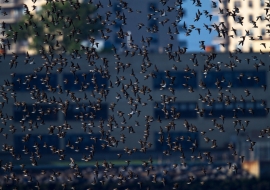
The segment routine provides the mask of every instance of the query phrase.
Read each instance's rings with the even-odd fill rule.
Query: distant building
[[[247,171],[251,174],[257,178],[266,178],[266,176],[269,176],[270,172],[269,173],[270,166],[270,162],[268,161],[255,160],[253,161],[244,161],[242,165],[242,168]]]
[[[0,22],[1,28],[0,26],[1,38],[6,38],[4,37],[3,37],[2,32],[7,30],[9,24],[11,24],[17,22],[19,18],[23,15],[23,5],[24,1],[22,0],[11,0],[7,1],[0,1],[1,12],[0,17]],[[14,45],[16,44],[11,44],[11,50],[7,52],[15,52],[18,50],[18,47]],[[4,47],[1,47],[1,48],[0,52],[4,52]],[[6,48],[5,47],[6,51],[8,50],[7,46]]]
[[[173,24],[177,24],[175,22],[178,12],[174,3],[174,1],[169,1],[164,6],[159,2],[151,0],[129,1],[127,8],[123,8],[123,5],[118,1],[112,0],[112,6],[107,6],[108,2],[102,2],[104,7],[99,7],[95,13],[89,16],[92,18],[101,16],[100,22],[104,23],[104,32],[109,35],[109,37],[104,44],[112,44],[120,51],[124,51],[129,49],[129,43],[131,42],[141,48],[141,46],[148,46],[147,48],[149,52],[163,52],[166,46],[168,49],[168,44],[172,44],[172,48],[177,48],[179,44],[178,38],[178,34],[172,25]],[[41,9],[41,6],[45,4],[46,0],[37,1],[34,3],[30,0],[21,1],[20,2],[12,4],[12,10],[16,6],[18,6],[20,10],[20,14],[16,17],[10,15],[10,21],[16,22],[23,14],[23,4],[27,5],[31,13],[34,14]],[[131,36],[126,35],[121,39],[117,33],[121,30],[126,34],[130,34]],[[98,40],[106,41],[101,38],[101,33],[94,37]],[[172,11],[167,11],[168,7],[172,7]],[[99,2],[94,2],[93,5],[97,7],[96,4]],[[33,11],[33,5],[37,6]],[[125,22],[123,22],[123,17],[125,17]],[[110,32],[105,31],[108,28]],[[142,44],[143,38],[145,42]],[[150,45],[147,42],[149,39]],[[123,42],[126,45],[122,46]],[[13,52],[18,52],[14,49]],[[163,10],[165,14],[162,13]]]
[[[256,160],[263,161],[270,161],[270,144],[269,140],[270,136],[270,130],[269,126],[264,126],[266,127],[261,127],[263,128],[249,130],[245,135],[238,137],[238,139],[236,145],[237,150],[240,154],[245,156],[245,160],[252,161]],[[254,146],[251,146],[251,142],[252,144],[254,141]],[[247,141],[250,139],[252,141]]]
[[[110,38],[107,40],[118,47],[120,47],[122,42],[126,42],[126,40],[119,39],[117,33],[121,27],[124,31],[128,31],[131,33],[134,43],[141,44],[142,37],[151,37],[152,39],[149,51],[162,53],[169,43],[173,44],[173,48],[180,46],[181,47],[187,47],[187,52],[205,52],[205,50],[200,47],[200,41],[204,41],[205,46],[213,46],[212,39],[215,33],[211,33],[203,27],[205,24],[210,26],[213,21],[217,19],[214,15],[211,20],[205,15],[204,10],[208,10],[209,14],[211,14],[211,1],[205,1],[199,5],[187,0],[183,0],[181,7],[177,1],[167,1],[164,6],[160,1],[148,0],[143,1],[139,0],[140,1],[128,1],[128,7],[132,8],[133,13],[131,14],[126,10],[122,8],[117,1],[112,1],[112,15],[109,17],[112,21],[115,17],[115,13],[120,13],[121,16],[124,12],[127,22],[124,26],[120,20],[114,26],[109,28],[112,30]],[[111,11],[111,7],[105,7],[97,9],[100,15],[106,15],[106,12]],[[201,15],[199,21],[194,21],[197,11],[200,11]],[[168,7],[175,8],[170,12],[168,11]],[[185,22],[187,30],[183,27]],[[172,24],[177,24],[176,29]],[[218,48],[216,47],[212,49],[218,50]],[[161,23],[166,20],[168,20],[167,22]],[[173,39],[169,38],[173,35]],[[139,24],[142,27],[139,29]],[[187,31],[192,29],[192,32]],[[165,13],[161,12],[165,10]],[[148,16],[151,15],[151,18]]]
[[[129,50],[129,42],[138,45],[140,49],[142,45],[148,46],[147,48],[149,52],[158,52],[160,53],[164,51],[164,47],[168,47],[168,44],[172,44],[172,49],[176,48],[179,44],[178,38],[178,34],[174,28],[173,24],[179,24],[176,22],[178,12],[177,8],[174,1],[169,1],[163,6],[161,2],[153,0],[128,1],[127,8],[123,8],[123,5],[117,1],[114,0],[111,7],[107,6],[108,2],[104,3],[103,8],[99,8],[95,14],[98,14],[102,16],[102,20],[107,20],[107,24],[103,26],[105,27],[105,31],[107,27],[112,31],[107,35],[111,35],[107,41],[111,42],[119,51],[124,51],[126,47]],[[119,37],[118,33],[121,29],[126,33],[131,34],[131,39],[128,35],[123,39]],[[123,45],[120,43],[126,43],[125,48],[119,48]],[[168,7],[174,8],[168,13]],[[150,41],[150,45],[147,44],[147,39],[151,39]],[[126,22],[122,22],[124,21],[119,18],[122,18],[125,17]],[[111,15],[109,16],[106,19],[106,15]],[[143,43],[143,38],[146,43]]]
[[[267,33],[269,33],[267,29],[269,21],[266,15],[266,5],[264,0],[252,1],[254,0],[248,0],[244,1],[240,0],[231,0],[229,3],[227,0],[223,0],[217,8],[213,9],[213,13],[219,17],[219,21],[215,24],[225,23],[220,25],[220,30],[224,30],[229,35],[224,38],[220,37],[214,38],[213,42],[217,44],[224,44],[220,46],[220,52],[233,51],[239,48],[243,52],[260,52],[260,50],[263,52],[270,52],[270,40]],[[243,38],[245,36],[245,40],[243,45],[239,43]],[[252,22],[256,22],[255,26]]]
[[[23,0],[10,0],[8,1],[0,1],[1,10],[1,14],[0,17],[1,23],[4,22],[7,24],[18,22],[16,21],[22,16],[23,12],[23,8],[22,6],[24,2]]]
[[[6,1],[0,1],[1,11],[0,19],[1,23],[0,32],[4,30],[8,30],[9,29],[9,25],[17,22],[23,17],[25,13],[23,12],[25,11],[24,4],[26,4],[31,14],[35,14],[37,11],[41,10],[41,6],[45,4],[47,0],[39,0],[34,3],[32,0],[10,0]],[[27,42],[23,42],[17,41],[16,44],[9,42],[11,44],[10,49],[7,47],[5,47],[5,51],[7,54],[11,54],[12,52],[17,53],[24,53],[28,50],[30,54],[32,52],[27,49],[28,45]],[[0,54],[4,52],[4,48],[2,47],[0,51]],[[36,7],[34,9],[33,5],[34,6]]]
[[[263,89],[262,85],[270,83],[270,78],[263,66],[260,67],[258,73],[254,67],[252,59],[249,68],[243,61],[253,56],[260,56],[261,61],[266,63],[269,55],[249,54],[236,55],[244,63],[238,63],[234,70],[224,68],[220,71],[212,70],[205,75],[203,71],[206,55],[197,54],[197,58],[188,53],[181,56],[182,63],[177,64],[172,60],[168,60],[167,54],[149,54],[150,60],[153,64],[146,73],[141,73],[142,57],[120,54],[121,60],[117,63],[114,54],[100,54],[100,58],[106,57],[109,62],[109,68],[110,79],[107,80],[105,74],[97,72],[92,73],[88,70],[93,68],[84,57],[78,61],[70,60],[68,55],[68,62],[79,63],[80,68],[74,76],[68,69],[58,74],[55,68],[50,74],[46,74],[45,68],[42,72],[34,73],[32,67],[25,66],[25,64],[18,64],[15,77],[11,78],[9,61],[13,58],[11,54],[2,60],[0,75],[3,79],[10,81],[11,88],[16,92],[17,102],[12,106],[14,102],[10,97],[9,104],[1,110],[14,118],[11,123],[18,128],[14,135],[7,131],[10,135],[3,143],[14,145],[17,152],[25,143],[19,144],[26,133],[30,133],[32,141],[25,145],[30,146],[32,142],[39,141],[37,135],[42,134],[50,146],[53,142],[55,147],[66,149],[65,144],[69,138],[76,150],[77,143],[74,143],[79,135],[85,137],[80,149],[90,143],[89,138],[98,134],[100,139],[99,127],[101,123],[100,118],[104,120],[104,131],[109,133],[118,140],[123,140],[122,135],[126,135],[125,143],[119,142],[118,146],[110,149],[115,150],[122,149],[126,146],[133,147],[140,147],[138,141],[147,139],[152,145],[149,149],[156,150],[168,150],[169,148],[166,142],[169,133],[172,141],[180,137],[186,140],[179,140],[183,149],[190,147],[193,142],[203,149],[227,149],[229,143],[234,143],[237,148],[237,154],[242,155],[249,161],[249,150],[250,142],[246,141],[247,134],[260,135],[260,131],[254,132],[252,130],[268,128],[270,116],[262,104],[264,99],[266,106],[269,101],[270,88]],[[136,80],[130,75],[132,67],[139,82],[139,90],[144,86],[152,90],[144,94],[140,91],[135,96],[131,86],[127,91],[130,97],[126,99],[121,92],[122,97],[118,102],[116,98],[122,87],[121,83],[118,88],[115,82],[117,77],[122,78],[121,82],[124,86]],[[254,146],[254,156],[270,159],[270,148],[258,150],[256,148],[259,143]],[[104,98],[95,111],[92,106],[97,104],[98,92],[109,92],[105,102]],[[234,58],[230,59],[228,54],[218,54],[213,62],[220,63],[225,60],[234,62]],[[60,100],[64,106],[66,99],[70,102],[65,116],[58,105]],[[120,69],[118,74],[116,68],[118,63],[131,64],[131,68]],[[37,68],[45,61],[39,56],[33,56]],[[171,101],[164,107],[162,95],[166,95],[165,99],[176,97],[175,101]],[[144,116],[148,116],[151,127],[149,134],[145,132],[147,124]],[[136,111],[129,120],[129,115],[135,110],[134,103],[138,104],[138,108],[141,112],[139,117]],[[55,129],[54,133],[47,130],[53,125],[57,127],[61,125],[63,129],[59,131]],[[68,91],[73,92],[80,101],[76,101],[67,96]],[[159,140],[161,127],[164,132],[164,141],[162,145]],[[21,63],[25,62],[25,55],[20,55],[17,61]],[[237,134],[236,128],[240,130],[236,140],[231,141],[230,137]],[[239,135],[245,136],[241,140],[243,146],[238,145]],[[102,61],[97,61],[96,68],[102,68]],[[119,117],[117,110],[125,113],[124,117]],[[114,115],[116,122],[109,123],[110,118]],[[170,70],[170,78],[166,77],[165,70]],[[247,88],[252,95],[246,96],[244,92]],[[174,127],[169,128],[171,132],[167,133],[168,127],[173,121]],[[179,118],[174,118],[173,112],[180,113]],[[162,80],[166,82],[167,86],[161,89]],[[113,112],[111,106],[114,101],[117,104]],[[129,98],[134,99],[133,105],[128,104]],[[198,62],[198,66],[194,66],[191,58]],[[153,65],[157,66],[159,72],[153,71]],[[150,77],[145,80],[149,74],[155,74],[155,78]],[[235,120],[241,120],[242,122],[234,126]],[[250,135],[251,140],[257,142],[257,138]],[[216,147],[213,147],[212,139],[217,141]],[[177,65],[177,70],[172,71],[173,64]],[[201,130],[207,132],[204,136],[200,134]],[[40,92],[28,94],[35,89]],[[152,97],[154,101],[149,101],[149,93]],[[247,127],[245,120],[251,121]],[[20,126],[25,128],[25,132],[21,131]],[[133,127],[134,131],[129,131],[129,127]],[[137,103],[139,96],[142,103]],[[16,103],[24,101],[25,105]],[[223,123],[221,115],[226,118]],[[266,134],[262,140],[268,139]],[[111,79],[113,89],[109,84]],[[174,93],[169,90],[172,86]],[[184,71],[188,65],[190,69]],[[212,120],[216,118],[216,125]],[[103,139],[97,142],[104,143]],[[87,74],[85,79],[83,73]],[[173,77],[177,79],[172,82]],[[207,89],[202,86],[206,84]],[[261,79],[256,82],[256,78]],[[162,122],[158,122],[159,118]]]
[[[33,14],[35,12],[39,12],[37,11],[41,10],[41,6],[45,4],[46,4],[47,1],[45,0],[36,0],[35,3],[31,0],[24,0],[24,4],[26,4],[30,10],[31,11],[33,10],[33,6],[36,6],[34,12],[31,13]]]

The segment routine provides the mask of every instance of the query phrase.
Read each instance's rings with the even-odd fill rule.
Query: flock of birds
[[[82,45],[80,49],[75,49],[70,55],[72,60],[80,60],[85,53],[90,69],[90,73],[98,73],[108,80],[108,87],[105,83],[98,87],[94,74],[91,83],[95,86],[90,98],[85,91],[83,99],[69,89],[64,92],[60,84],[54,89],[50,84],[50,74],[55,71],[59,74],[68,69],[75,76],[81,68],[79,63],[68,62],[66,48],[54,38],[64,34],[60,32],[43,36],[37,36],[45,39],[44,44],[51,40],[55,46],[62,48],[57,53],[55,47],[50,45],[48,49],[42,46],[38,53],[44,61],[43,63],[36,63],[34,58],[26,52],[25,65],[38,65],[33,71],[33,75],[17,80],[20,85],[27,85],[31,80],[35,80],[36,75],[45,71],[46,77],[42,79],[41,84],[47,84],[48,93],[40,90],[33,86],[29,86],[29,93],[34,102],[35,108],[42,116],[35,121],[29,120],[27,129],[27,116],[20,121],[22,131],[25,135],[22,141],[27,142],[31,137],[31,131],[38,131],[38,126],[45,124],[42,118],[43,114],[57,114],[59,110],[66,116],[71,101],[78,104],[83,100],[89,100],[89,107],[95,111],[101,110],[101,102],[106,102],[106,98],[109,94],[110,88],[120,88],[114,102],[110,103],[109,110],[123,120],[121,130],[128,130],[128,135],[121,135],[119,139],[111,135],[112,127],[119,126],[113,114],[109,116],[107,123],[101,118],[98,126],[94,125],[95,112],[77,116],[78,120],[83,120],[82,127],[95,143],[98,139],[90,135],[93,127],[98,127],[101,135],[102,147],[106,152],[106,147],[117,147],[118,143],[124,143],[126,138],[132,138],[135,126],[139,126],[138,122],[127,127],[122,126],[128,122],[125,117],[131,118],[135,114],[139,117],[144,117],[146,129],[143,135],[143,140],[139,140],[140,148],[125,147],[123,152],[119,152],[115,158],[121,158],[123,154],[130,155],[136,152],[146,153],[153,146],[149,140],[151,124],[155,119],[150,115],[140,115],[141,111],[137,108],[147,105],[140,96],[149,96],[147,101],[154,101],[151,93],[151,89],[138,80],[137,75],[143,75],[145,80],[152,78],[155,80],[155,72],[165,72],[172,84],[178,79],[172,76],[169,70],[161,71],[156,64],[151,63],[148,50],[151,43],[152,37],[143,37],[140,43],[133,40],[131,35],[121,27],[117,34],[120,39],[124,39],[129,36],[130,45],[122,41],[120,49],[124,49],[124,55],[113,45],[112,52],[117,60],[115,68],[118,74],[128,72],[133,79],[125,84],[125,77],[117,76],[114,82],[109,71],[109,60],[96,51],[98,44],[92,36],[88,39],[91,43],[92,47],[86,47]],[[174,95],[176,90],[170,87],[168,88],[173,96],[161,95],[162,107],[155,103],[155,109],[161,109],[170,121],[168,125],[159,128],[160,143],[168,143],[168,149],[162,153],[168,157],[173,152],[181,152],[180,163],[172,164],[172,170],[187,165],[185,153],[181,146],[181,141],[187,140],[192,142],[191,153],[198,149],[198,141],[181,137],[172,140],[168,134],[166,139],[165,135],[175,128],[175,121],[179,119],[182,115],[173,109],[167,110],[166,106],[181,98]],[[9,153],[15,160],[21,160],[21,155],[17,154],[13,146],[5,143],[7,138],[19,131],[16,125],[12,124],[14,116],[4,113],[4,108],[13,104],[18,107],[22,107],[24,113],[31,112],[24,101],[18,101],[13,87],[13,83],[5,79],[0,91],[2,100],[0,113],[2,122],[0,129],[2,146],[2,150]],[[146,33],[158,33],[158,27],[168,27],[167,40],[177,40],[173,37],[179,33],[178,26],[184,15],[182,6],[184,1],[176,0],[173,6],[167,6],[169,0],[159,0],[161,9],[151,6],[154,12],[146,16],[148,20],[158,17],[166,18],[159,22],[157,26],[150,28],[145,27],[143,23],[138,23],[138,30],[146,29]],[[51,5],[52,10],[41,16],[50,18],[53,23],[44,23],[44,27],[64,21],[66,27],[70,28],[70,33],[67,37],[79,43],[80,31],[72,27],[74,22],[79,18],[80,7],[84,5],[78,1],[68,0],[47,0],[46,4]],[[88,18],[87,23],[93,24],[99,22],[108,27],[99,31],[102,39],[106,40],[110,39],[111,26],[120,21],[124,26],[128,22],[124,14],[140,14],[140,10],[132,10],[128,1],[120,0],[116,2],[122,10],[122,15],[118,12],[109,12],[104,16],[98,14]],[[138,187],[143,188],[143,184],[136,173],[126,168],[133,162],[126,159],[125,176],[120,172],[116,175],[109,175],[114,166],[112,162],[95,163],[93,172],[95,177],[91,183],[92,187],[97,183],[105,184],[110,178],[117,179],[119,185],[126,183],[131,179],[138,179]],[[70,160],[69,166],[75,178],[84,178],[75,158],[65,158],[65,151],[52,146],[43,145],[34,143],[35,152],[28,152],[26,146],[23,151],[29,156],[32,166],[37,166],[42,156],[39,150],[41,146],[51,149],[52,154],[57,154],[60,160]],[[203,54],[205,61],[203,73],[205,77],[210,70],[221,70],[221,65],[232,70],[240,60],[237,55],[242,50],[238,48],[230,56],[234,61],[227,64],[219,63],[215,64],[211,63],[216,57],[216,53]],[[1,48],[5,50],[10,49],[11,43],[16,43],[19,31],[15,31],[11,25],[2,22],[2,29]],[[146,161],[142,161],[142,166],[147,174],[153,176],[152,182],[166,185],[165,177],[169,171],[163,169],[160,181],[156,180],[156,171],[152,156]],[[5,189],[5,183],[11,182],[20,183],[20,179],[12,170],[14,166],[12,162],[6,163],[0,163],[2,172],[6,172],[4,176],[4,184],[0,187]],[[209,88],[206,96],[200,95],[199,100],[211,104],[218,101],[228,104],[237,97],[225,95],[221,90],[217,99],[213,99]],[[180,56],[186,53],[187,47],[179,47],[174,51],[174,46],[170,43],[164,48],[169,60],[180,62]],[[72,133],[72,126],[66,122],[59,126],[52,125],[48,127],[49,134],[54,135],[56,130],[58,138],[63,138],[66,133]],[[140,73],[135,73],[132,67],[132,63],[121,63],[121,56],[141,56],[143,60]],[[205,25],[206,30],[210,32],[216,31],[219,37],[234,37],[228,34],[229,28],[222,22],[219,24]],[[67,4],[73,7],[74,11],[78,11],[78,18],[71,18],[62,14],[61,10],[55,10],[56,3]],[[212,142],[211,148],[217,148],[217,140],[209,139],[206,131],[200,131],[185,119],[184,126],[189,132],[199,132],[207,142]],[[34,4],[32,10],[24,4],[24,10],[29,19],[19,30],[27,30],[27,26],[35,28],[35,23],[31,21],[36,6]],[[132,111],[128,113],[114,110],[120,99],[126,99],[128,104],[132,106]],[[191,159],[196,160],[206,159],[210,165],[214,162],[211,152],[199,152],[197,156],[192,154]],[[25,168],[25,164],[20,164],[21,169],[24,176],[30,178],[29,183],[36,182],[36,188],[40,190],[41,186],[36,178]],[[196,77],[196,73],[192,67],[196,68],[199,64],[197,54],[192,54],[191,60],[194,66],[188,66],[183,70],[190,73]],[[112,7],[112,2],[90,0],[88,4],[100,9],[104,7]],[[89,156],[83,156],[82,160],[87,162],[94,159],[96,144],[84,148],[89,151]],[[247,120],[243,121],[235,117],[234,126],[241,126],[235,131],[245,130],[251,121]],[[236,7],[232,10],[226,9],[220,9],[220,14],[235,18],[240,10]],[[206,10],[199,10],[195,12],[195,22],[199,21],[203,13],[211,21],[213,16]],[[189,26],[184,22],[183,27],[188,37],[194,28],[200,36],[201,29],[193,25]],[[9,62],[10,69],[14,71],[19,63],[17,60],[19,56],[14,52],[12,58]],[[213,126],[220,131],[224,131],[223,125],[225,117],[220,115],[221,123],[213,118]],[[228,147],[241,163],[245,160],[244,156],[237,153],[234,145],[229,143]],[[255,61],[254,67],[257,71],[259,67],[265,67],[266,63],[259,61],[255,56],[245,61]],[[40,103],[45,104],[58,104],[53,110],[43,110],[38,109]],[[56,98],[49,93],[66,93],[66,100]],[[229,169],[237,173],[238,165],[228,162]],[[47,179],[52,181],[60,176],[61,172],[55,172]],[[169,12],[175,12],[176,16],[174,22],[166,17]],[[266,128],[261,131],[260,137],[270,134],[270,129]],[[251,152],[256,144],[249,136],[247,140],[250,144]],[[166,89],[169,85],[163,80],[160,85],[160,90]],[[200,8],[202,3],[200,0],[193,0],[194,6]],[[266,15],[265,19],[269,21],[268,14],[270,3],[266,2]],[[200,115],[204,115],[204,110],[196,106],[195,111]],[[195,180],[196,176],[190,175],[187,180],[188,185]],[[80,90],[84,92],[90,85],[83,83]],[[240,44],[244,45],[245,37],[250,35],[250,41],[254,38],[247,32]],[[268,115],[269,109],[263,99],[262,104]],[[1,63],[5,63],[6,53],[1,54]],[[200,88],[208,89],[202,81],[198,84]],[[194,92],[193,88],[184,83],[189,92]],[[218,2],[212,1],[212,8],[218,7]],[[223,81],[214,81],[218,89]],[[242,24],[244,18],[238,17],[237,23]],[[200,41],[200,48],[205,49],[204,41]],[[207,171],[202,167],[201,173],[206,175]],[[103,60],[101,66],[96,63],[99,59]],[[251,96],[250,92],[246,89],[245,96]],[[172,65],[172,71],[177,69],[177,65]],[[11,77],[16,77],[16,72],[11,72]],[[172,189],[179,189],[176,182]],[[76,144],[84,140],[78,137]],[[79,82],[74,76],[74,85]],[[89,73],[83,73],[84,80]],[[63,189],[70,179],[63,183]],[[267,87],[265,83],[262,87],[265,91]],[[37,135],[42,142],[42,134]],[[71,142],[68,142],[67,147],[72,147]],[[163,122],[159,116],[157,122]],[[73,82],[65,79],[64,83]],[[12,34],[7,35],[6,29]],[[260,78],[254,77],[255,82]],[[169,27],[167,22],[172,22]],[[221,166],[216,170],[222,170]],[[42,170],[41,175],[46,174]],[[5,0],[4,4],[10,1]],[[1,13],[6,16],[6,12]],[[111,15],[115,15],[114,20]],[[232,32],[236,32],[233,27]],[[252,113],[253,109],[248,111]]]

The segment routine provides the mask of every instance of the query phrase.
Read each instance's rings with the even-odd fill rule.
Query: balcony
[[[22,0],[9,0],[9,2],[0,1],[0,4],[1,8],[8,8],[17,7],[22,5],[24,1]]]

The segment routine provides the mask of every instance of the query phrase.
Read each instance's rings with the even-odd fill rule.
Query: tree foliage
[[[29,42],[29,48],[37,50],[42,47],[46,47],[54,51],[61,50],[65,49],[68,53],[79,49],[82,40],[86,40],[90,35],[92,36],[96,34],[98,29],[102,28],[102,25],[100,24],[101,18],[94,15],[96,8],[92,5],[85,3],[79,3],[78,1],[74,1],[70,0],[65,2],[61,1],[58,2],[54,1],[49,2],[41,7],[41,10],[37,11],[36,14],[32,14],[29,8],[25,4],[25,14],[21,20],[13,25],[10,31],[10,36],[12,36],[15,41],[19,41],[26,40]]]

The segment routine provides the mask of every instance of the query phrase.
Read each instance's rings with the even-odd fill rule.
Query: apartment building
[[[7,24],[11,23],[15,23],[21,17],[23,13],[23,8],[22,6],[24,2],[23,0],[10,0],[8,1],[1,1],[0,3],[2,15],[1,13],[0,17],[1,21],[7,23]]]
[[[2,32],[6,30],[8,26],[8,24],[16,23],[23,14],[23,6],[22,6],[24,2],[23,0],[10,0],[8,1],[0,1],[1,12],[0,17],[0,22],[1,20],[0,26],[1,38],[4,39],[5,39],[5,34],[3,37],[2,33],[3,34]],[[8,53],[15,52],[19,51],[20,45],[18,44],[11,44],[10,51],[6,46],[6,50],[5,51]],[[1,51],[3,51],[4,47],[3,48],[2,46]]]
[[[270,42],[268,26],[269,22],[269,16],[265,13],[267,13],[267,1],[263,0],[254,1],[252,0],[240,1],[242,0],[233,0],[229,1],[225,0],[218,4],[217,8],[213,8],[213,13],[219,17],[219,21],[215,23],[220,26],[220,29],[228,32],[226,38],[220,37],[214,37],[213,43],[220,44],[220,51],[222,52],[231,51],[235,51],[238,47],[243,52],[269,52],[270,48]],[[226,29],[219,23],[224,23]],[[241,42],[245,37],[243,45]]]

